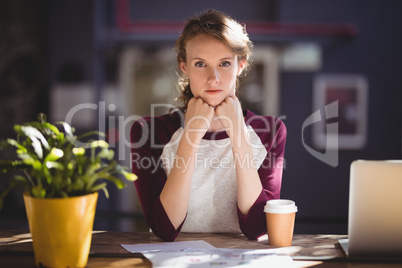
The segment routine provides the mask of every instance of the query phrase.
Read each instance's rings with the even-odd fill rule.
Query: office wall
[[[312,228],[318,232],[339,231],[346,231],[346,222],[348,206],[349,170],[350,163],[356,159],[401,159],[401,123],[402,79],[401,74],[402,46],[402,34],[398,29],[402,22],[402,18],[396,12],[402,5],[397,1],[388,1],[384,2],[374,1],[281,1],[280,17],[282,21],[329,23],[353,23],[358,29],[357,37],[349,39],[328,40],[322,43],[323,53],[323,65],[321,70],[313,73],[284,72],[281,76],[282,94],[282,113],[287,116],[288,138],[286,155],[287,167],[284,174],[283,197],[294,199],[300,206],[298,232],[308,232]],[[339,165],[334,168],[318,160],[306,151],[301,142],[302,124],[312,112],[312,82],[315,76],[322,73],[337,74],[362,74],[368,78],[368,122],[367,143],[362,150],[339,150]],[[305,130],[306,141],[311,140],[311,131]]]

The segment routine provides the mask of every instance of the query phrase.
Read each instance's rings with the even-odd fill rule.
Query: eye
[[[198,67],[205,67],[206,66],[204,62],[199,61],[195,63],[195,66]]]
[[[228,61],[225,61],[221,63],[221,66],[224,67],[228,67],[232,64]]]

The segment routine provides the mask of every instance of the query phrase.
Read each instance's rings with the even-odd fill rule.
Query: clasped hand
[[[220,105],[213,107],[209,105],[200,98],[193,98],[189,101],[187,110],[185,116],[185,129],[193,142],[197,143],[200,141],[207,131],[212,131],[225,130],[230,138],[234,138],[235,133],[241,133],[241,128],[245,125],[242,113],[242,109],[239,101],[236,96],[229,96]]]

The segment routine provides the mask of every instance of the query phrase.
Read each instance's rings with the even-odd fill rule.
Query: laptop
[[[356,160],[351,164],[350,173],[349,206],[348,229],[348,239],[340,240],[339,242],[347,257],[351,258],[360,259],[402,260],[402,160],[372,161],[374,160]]]

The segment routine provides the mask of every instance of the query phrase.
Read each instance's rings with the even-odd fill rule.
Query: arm
[[[270,126],[272,129],[272,134],[266,135],[265,139],[261,139],[267,150],[267,155],[258,172],[263,189],[262,191],[246,215],[238,212],[240,226],[243,233],[250,239],[256,239],[266,233],[266,225],[265,214],[263,210],[267,200],[274,199],[280,199],[280,194],[284,161],[284,155],[287,131],[284,123],[278,119],[271,117],[272,123]]]
[[[177,236],[186,217],[192,176],[194,168],[195,154],[197,151],[196,145],[199,144],[207,129],[213,116],[213,108],[204,103],[203,101],[194,99],[189,102],[188,110],[186,114],[184,133],[180,140],[176,156],[178,162],[185,161],[186,165],[173,164],[171,171],[167,177],[160,163],[155,170],[151,172],[152,168],[145,169],[136,164],[135,159],[151,159],[151,162],[158,162],[162,153],[162,149],[152,148],[148,137],[145,143],[138,146],[137,141],[141,140],[141,136],[144,128],[148,128],[148,134],[152,130],[157,138],[160,131],[164,132],[166,129],[150,129],[149,126],[143,126],[137,121],[133,126],[131,132],[131,138],[132,144],[137,145],[132,147],[132,165],[133,171],[139,178],[136,182],[136,187],[147,222],[156,235],[166,241],[173,241]]]
[[[282,165],[277,161],[283,161],[283,152],[279,152],[273,153],[272,151],[277,148],[281,150],[280,148],[284,149],[284,145],[286,134],[286,130],[284,126],[280,128],[280,132],[278,138],[281,139],[281,144],[273,148],[272,143],[277,142],[273,139],[270,143],[272,148],[267,148],[268,154],[261,168],[258,169],[252,162],[253,154],[249,137],[246,132],[246,126],[241,111],[241,106],[236,97],[229,97],[218,107],[216,111],[230,138],[236,166],[238,214],[240,226],[244,234],[249,238],[254,239],[266,232],[265,215],[263,211],[263,207],[268,199],[275,198],[279,198],[282,173]],[[281,159],[276,161],[277,165],[269,169],[264,169],[264,165],[272,158],[272,154]],[[280,138],[283,134],[285,139]]]
[[[216,112],[230,139],[236,171],[237,189],[237,200],[238,208],[241,214],[247,214],[249,210],[260,194],[262,190],[262,185],[258,174],[257,167],[253,163],[253,154],[251,144],[244,119],[242,114],[242,110],[238,98],[233,96],[225,99],[225,100],[220,106],[216,108]]]
[[[169,174],[165,185],[160,196],[161,202],[166,211],[167,214],[174,227],[177,228],[183,223],[187,213],[190,194],[191,182],[195,164],[195,155],[198,151],[198,146],[209,127],[214,114],[214,109],[200,99],[192,98],[189,103],[185,118],[185,125],[183,135],[180,140],[176,155],[175,161]],[[185,165],[175,164],[178,163],[182,163],[184,162],[189,164]]]
[[[167,178],[160,162],[160,157],[162,153],[162,148],[157,148],[151,144],[151,130],[155,135],[155,142],[158,144],[166,144],[169,140],[162,141],[160,136],[156,134],[161,131],[168,132],[164,126],[159,130],[160,122],[157,123],[155,129],[151,129],[149,119],[141,119],[133,124],[131,131],[131,162],[132,170],[138,177],[135,184],[138,195],[143,211],[145,219],[155,235],[166,241],[173,241],[177,236],[181,228],[175,228],[169,219],[161,202],[159,197]],[[145,138],[143,135],[147,135]]]

